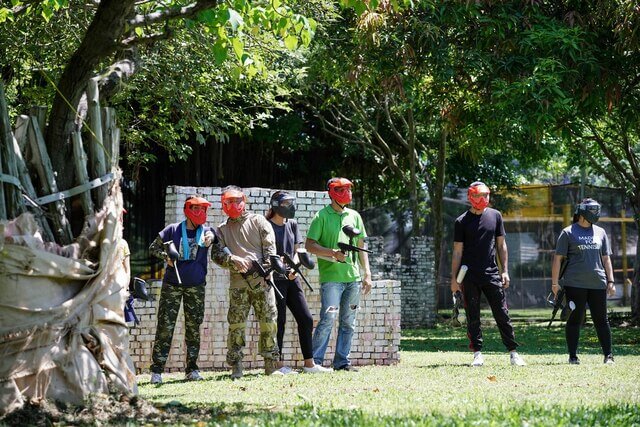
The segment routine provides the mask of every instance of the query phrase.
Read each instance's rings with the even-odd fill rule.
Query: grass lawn
[[[497,328],[488,324],[485,328],[485,367],[470,369],[471,354],[467,349],[466,330],[443,325],[431,330],[403,330],[400,364],[393,366],[364,366],[359,373],[338,372],[321,375],[293,375],[267,378],[258,371],[251,371],[239,381],[231,381],[227,372],[205,372],[203,382],[184,382],[182,374],[165,374],[163,386],[149,385],[149,375],[139,375],[140,395],[146,399],[175,411],[193,413],[193,420],[212,424],[269,425],[542,425],[640,425],[640,328],[613,328],[615,366],[605,366],[593,327],[588,323],[581,336],[581,366],[568,365],[564,337],[564,329],[560,323],[548,330],[543,316],[548,316],[549,310],[513,312],[517,339],[522,345],[520,350],[529,366],[512,367],[501,343]],[[490,318],[489,313],[483,313],[483,318]]]

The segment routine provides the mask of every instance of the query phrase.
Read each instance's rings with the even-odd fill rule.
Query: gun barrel
[[[373,252],[370,250],[356,246],[348,244],[342,242],[338,242],[338,246],[340,250],[344,252],[351,251],[360,252],[364,252],[372,254]]]

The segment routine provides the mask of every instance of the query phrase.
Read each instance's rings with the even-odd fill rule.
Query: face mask
[[[193,210],[190,208],[185,208],[184,212],[186,217],[191,221],[197,226],[204,224],[206,221],[207,212],[206,209]]]
[[[245,201],[233,203],[223,203],[223,210],[231,219],[235,219],[241,216],[245,208]]]
[[[341,205],[345,205],[349,204],[352,200],[352,193],[350,187],[335,187],[329,189],[329,196],[339,204]],[[338,192],[335,188],[340,188],[344,190]]]
[[[483,210],[488,207],[489,203],[489,198],[488,196],[486,197],[481,197],[475,198],[469,197],[469,201],[470,201],[472,207],[477,210]]]

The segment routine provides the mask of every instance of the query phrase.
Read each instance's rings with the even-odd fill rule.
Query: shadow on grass
[[[640,406],[632,404],[609,404],[595,408],[587,406],[569,409],[561,405],[539,406],[529,403],[522,405],[508,405],[477,409],[451,414],[433,413],[421,413],[416,407],[416,413],[409,415],[380,415],[364,412],[358,409],[322,409],[308,402],[286,412],[277,412],[266,406],[248,406],[243,404],[211,405],[170,403],[165,405],[147,408],[145,412],[116,410],[111,413],[92,414],[79,407],[71,414],[53,414],[41,407],[32,407],[17,411],[0,421],[0,425],[39,425],[64,424],[83,425],[89,423],[139,425],[157,424],[166,425],[199,425],[203,423],[212,425],[311,426],[420,426],[465,425],[566,425],[569,419],[571,425],[636,425],[640,420]],[[81,413],[87,416],[81,417],[73,415]]]
[[[400,347],[400,351],[422,351],[426,352],[449,351],[469,351],[465,326],[456,328],[440,324],[434,329],[417,329],[403,330]],[[547,354],[566,354],[566,345],[564,325],[559,322],[550,328],[546,328],[547,322],[530,322],[526,324],[514,324],[516,339],[521,345],[520,350],[526,354],[542,355]],[[614,355],[640,355],[640,328],[620,327],[612,327],[613,345]],[[584,353],[597,353],[601,350],[595,330],[592,324],[588,323],[581,329],[580,347]],[[484,350],[489,351],[503,352],[504,348],[496,325],[483,325]]]

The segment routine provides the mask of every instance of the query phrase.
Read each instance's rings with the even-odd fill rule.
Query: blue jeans
[[[327,282],[321,284],[321,305],[320,320],[314,332],[312,341],[313,347],[313,358],[316,364],[322,365],[335,319],[339,314],[339,321],[335,355],[332,366],[337,369],[350,364],[349,356],[352,338],[354,334],[356,317],[360,296],[360,282]]]

